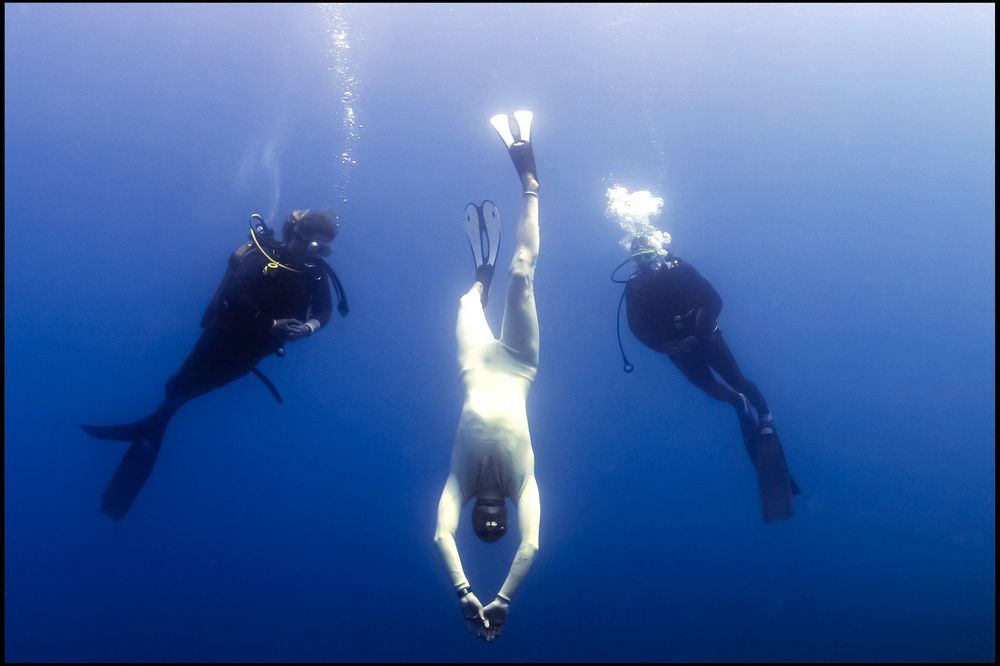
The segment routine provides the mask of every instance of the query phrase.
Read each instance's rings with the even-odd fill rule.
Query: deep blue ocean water
[[[239,660],[991,661],[995,656],[995,8],[991,5],[334,5],[6,5],[5,14],[5,658],[12,661]],[[493,199],[508,230],[499,263],[509,263],[520,192],[512,166],[487,119],[520,108],[531,109],[541,184],[541,250],[535,284],[542,336],[541,368],[528,403],[542,505],[541,549],[500,639],[488,646],[466,633],[431,537],[463,395],[455,359],[454,314],[474,272],[461,224],[466,202]],[[198,320],[255,210],[275,222],[295,208],[334,209],[343,223],[331,258],[351,298],[352,314],[261,365],[287,399],[281,406],[250,376],[184,406],[171,424],[153,475],[124,523],[102,516],[98,501],[127,444],[89,439],[76,425],[130,421],[150,412],[199,334]],[[672,233],[675,250],[713,283],[725,302],[720,324],[740,365],[768,397],[801,495],[790,522],[763,524],[755,477],[731,410],[698,391],[668,362],[624,333],[635,373],[622,373],[613,319],[621,290],[608,275],[625,256],[617,226],[604,215],[606,189],[617,184],[665,198],[656,225]],[[464,515],[457,542],[479,598],[491,598],[507,573],[516,537],[489,547],[475,540]],[[498,328],[503,300],[497,286],[487,314]]]

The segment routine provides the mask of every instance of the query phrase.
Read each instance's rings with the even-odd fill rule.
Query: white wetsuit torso
[[[483,491],[496,490],[515,502],[519,499],[525,478],[534,474],[534,459],[526,412],[526,397],[537,372],[535,367],[517,360],[500,341],[494,339],[467,351],[459,357],[460,372],[466,389],[466,395],[453,449],[451,468],[460,483],[464,501]]]

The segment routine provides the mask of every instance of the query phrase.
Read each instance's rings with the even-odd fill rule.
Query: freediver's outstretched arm
[[[450,474],[443,489],[439,502],[437,521],[434,540],[456,592],[469,584],[464,572],[454,536],[457,530],[463,499],[459,481],[454,474]]]
[[[508,576],[498,594],[498,598],[503,598],[509,602],[514,596],[529,571],[539,547],[540,517],[540,501],[537,483],[533,474],[526,477],[518,503],[517,517],[521,541],[511,566]]]
[[[437,525],[434,540],[451,579],[468,631],[482,637],[486,624],[482,604],[471,590],[471,587],[464,573],[454,536],[457,530],[463,499],[459,481],[454,474],[449,474],[439,502]]]
[[[485,628],[481,635],[488,643],[498,637],[506,620],[511,600],[530,569],[539,547],[540,502],[537,483],[533,474],[526,479],[519,501],[517,514],[521,541],[513,561],[509,574],[497,596],[483,611],[486,621]]]

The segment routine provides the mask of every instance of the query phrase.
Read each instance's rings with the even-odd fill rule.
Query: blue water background
[[[928,660],[990,661],[995,657],[995,11],[993,5],[344,5],[6,5],[5,10],[5,655],[8,660]],[[541,252],[535,281],[542,336],[541,368],[528,403],[543,510],[540,552],[498,642],[487,646],[466,633],[431,538],[462,398],[455,357],[454,319],[474,269],[460,224],[465,203],[490,198],[499,205],[507,233],[499,262],[509,262],[521,189],[487,118],[519,108],[533,109],[541,183]],[[250,376],[185,406],[170,425],[159,461],[130,515],[118,525],[99,513],[99,497],[127,445],[89,439],[76,425],[130,421],[150,412],[199,334],[198,320],[254,210],[278,217],[304,207],[336,209],[343,226],[331,258],[349,292],[352,314],[261,365],[286,396],[281,406]],[[604,216],[605,190],[613,184],[652,191],[667,201],[657,223],[725,299],[720,323],[741,366],[767,396],[802,494],[791,521],[766,526],[733,411],[694,389],[668,362],[624,335],[636,372],[622,373],[613,323],[620,290],[607,276],[624,257],[618,228]],[[464,514],[458,542],[474,590],[488,600],[504,580],[517,540],[478,544]],[[487,314],[499,327],[501,277]],[[332,33],[342,27],[351,48],[337,50]],[[358,122],[345,125],[345,90]]]

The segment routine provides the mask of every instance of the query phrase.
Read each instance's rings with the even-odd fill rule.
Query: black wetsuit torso
[[[332,311],[329,277],[321,265],[293,265],[285,258],[281,248],[276,246],[265,247],[271,259],[293,268],[299,272],[279,267],[268,267],[270,261],[252,242],[237,249],[229,260],[229,267],[202,319],[202,327],[207,328],[219,317],[237,321],[253,330],[262,329],[269,331],[275,319],[294,318],[304,321],[308,318],[316,319],[322,326],[329,322]]]
[[[304,266],[292,263],[278,244],[265,246],[269,259],[251,242],[237,249],[230,258],[228,269],[202,318],[203,333],[178,373],[167,382],[166,394],[171,401],[181,403],[219,387],[251,371],[263,357],[273,353],[282,345],[282,341],[271,333],[276,319],[296,318],[300,320],[315,319],[323,326],[329,321],[332,311],[329,277],[321,264]],[[272,259],[296,270],[269,266]]]
[[[703,309],[702,317],[706,316],[717,319],[722,307],[722,299],[710,283],[697,272],[691,265],[676,257],[670,257],[656,270],[637,272],[627,281],[625,292],[627,318],[630,329],[638,340],[655,351],[664,352],[667,345],[675,344],[696,333],[696,322],[699,307]]]

